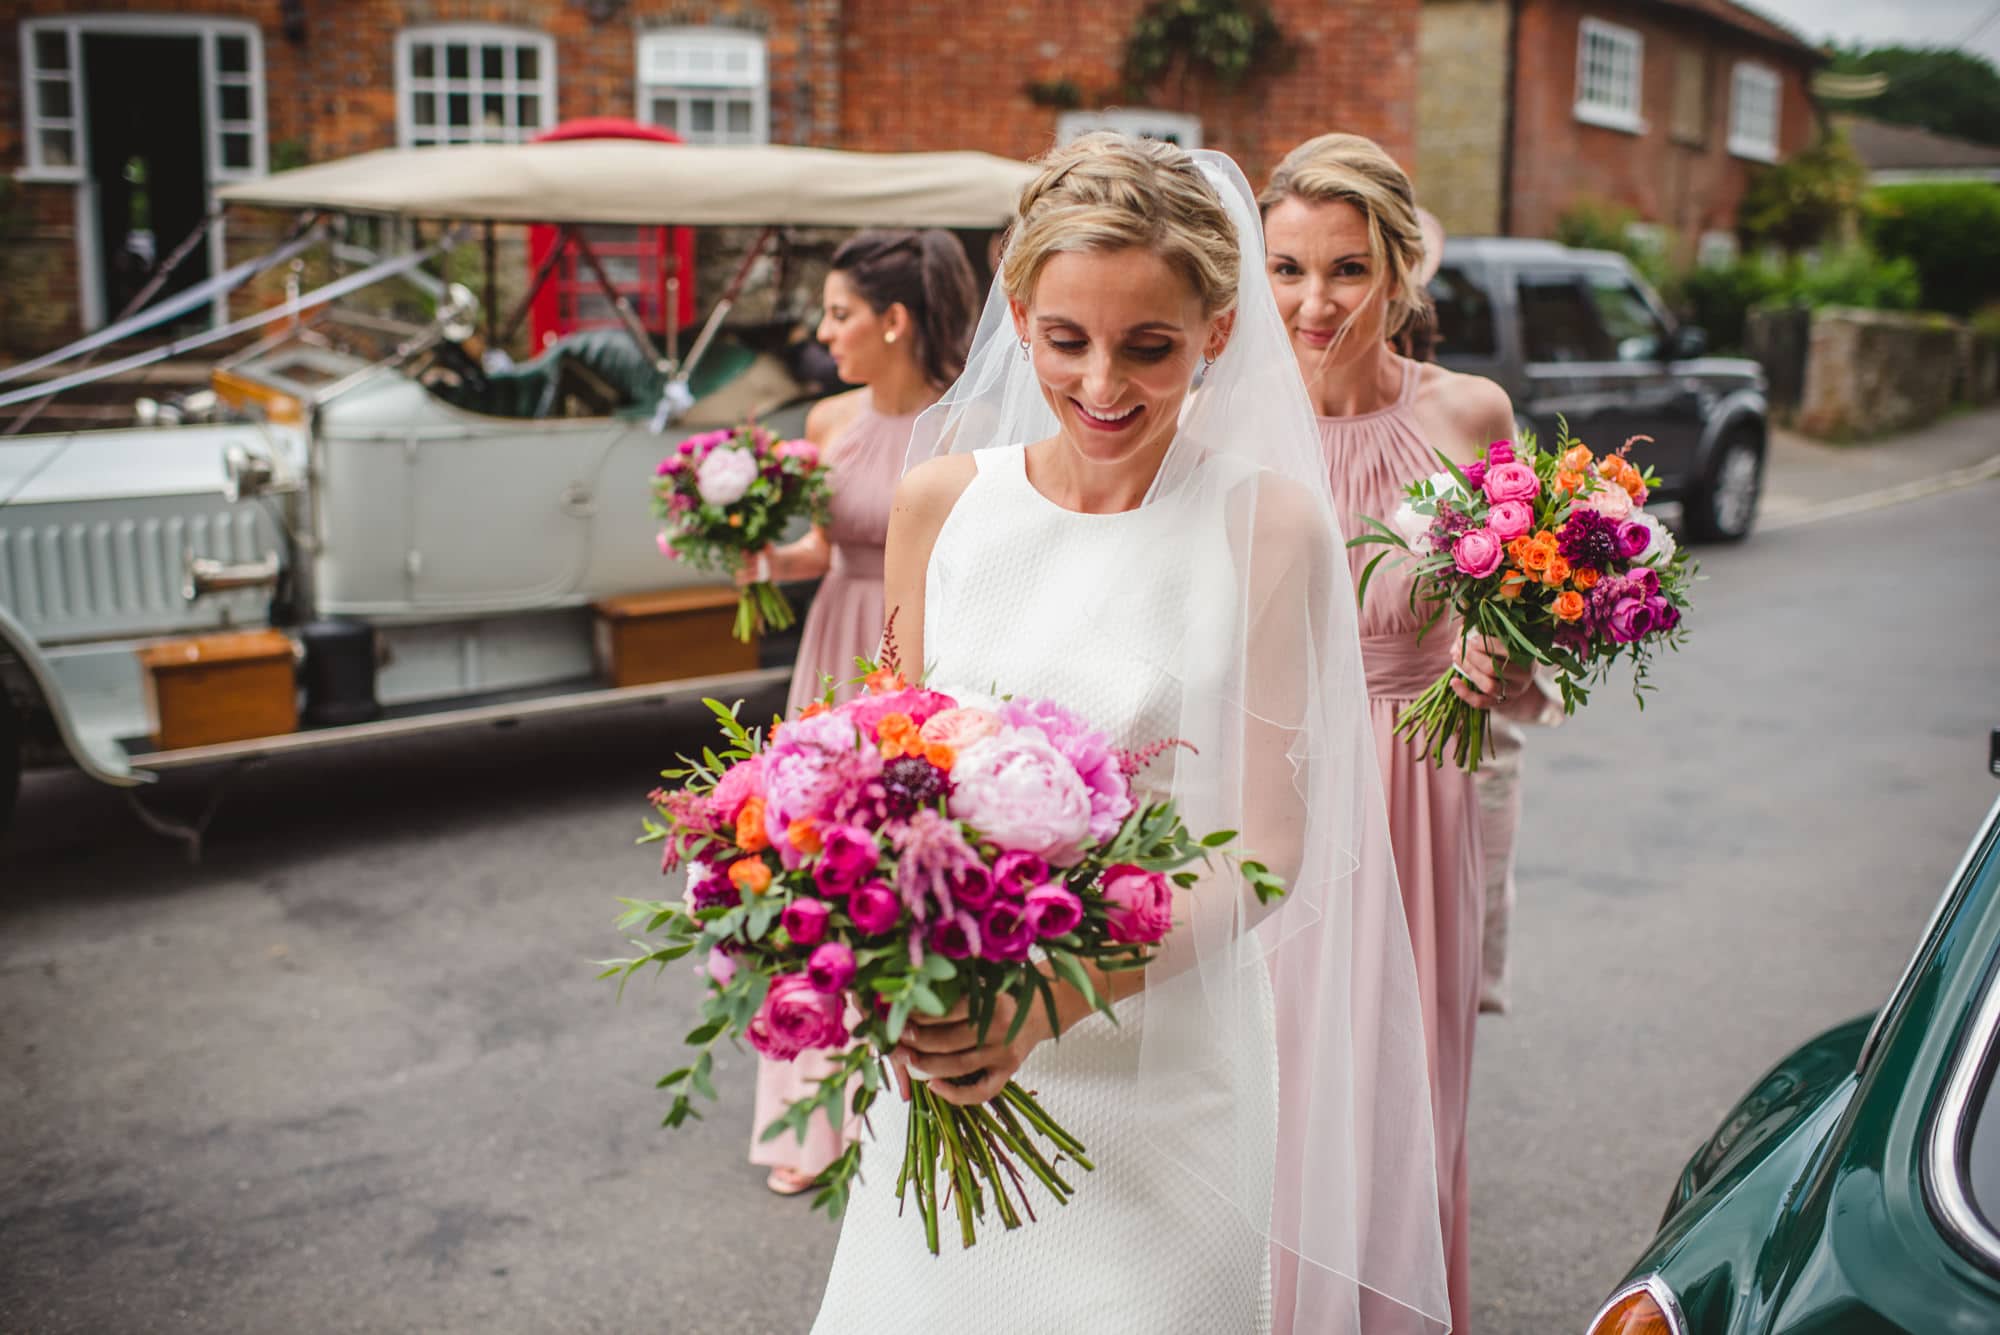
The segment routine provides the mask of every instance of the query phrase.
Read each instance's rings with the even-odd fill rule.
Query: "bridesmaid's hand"
[[[1476,708],[1492,710],[1502,708],[1505,704],[1523,700],[1533,688],[1534,664],[1532,660],[1509,660],[1503,647],[1477,632],[1453,644],[1452,659],[1463,675],[1454,675],[1450,687],[1462,700]]]
[[[970,1106],[996,1097],[1038,1044],[1050,1035],[1045,1011],[1032,1007],[1018,1034],[1008,1043],[1004,1038],[1015,1017],[1017,1004],[1010,994],[997,997],[986,1044],[980,1044],[963,1001],[942,1017],[911,1017],[894,1057],[900,1075],[903,1067],[931,1079],[931,1092],[948,1103]],[[969,1084],[952,1083],[956,1078],[977,1076]]]
[[[767,544],[762,550],[747,557],[744,563],[733,575],[734,584],[740,589],[755,583],[770,582],[774,579],[777,549]]]

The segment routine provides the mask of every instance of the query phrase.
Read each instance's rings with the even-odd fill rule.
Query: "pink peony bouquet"
[[[1371,530],[1348,543],[1389,547],[1367,564],[1360,582],[1361,599],[1377,566],[1392,554],[1415,565],[1410,605],[1429,608],[1420,638],[1451,612],[1463,638],[1477,631],[1510,655],[1553,668],[1568,713],[1588,700],[1588,681],[1602,680],[1621,657],[1635,664],[1635,694],[1643,708],[1649,662],[1656,649],[1680,647],[1695,567],[1667,528],[1644,508],[1658,479],[1625,458],[1640,436],[1601,458],[1569,436],[1565,425],[1555,452],[1538,450],[1531,436],[1520,443],[1496,442],[1466,469],[1445,460],[1445,470],[1410,486],[1405,500],[1388,523],[1363,516]],[[1473,708],[1450,688],[1455,666],[1414,701],[1397,720],[1398,736],[1421,739],[1434,764],[1442,766],[1448,746],[1461,769],[1477,770],[1484,750],[1488,711]]]
[[[653,511],[664,523],[657,542],[663,555],[687,561],[704,570],[734,575],[750,556],[778,539],[797,518],[825,522],[829,493],[828,472],[820,462],[817,447],[807,440],[778,441],[771,433],[753,424],[699,434],[685,439],[657,467],[653,487]],[[747,585],[740,596],[734,634],[743,641],[766,629],[783,630],[795,622],[795,614],[780,589],[766,580]]]
[[[695,1115],[693,1093],[712,1098],[713,1047],[739,1036],[765,1057],[787,1061],[808,1050],[836,1054],[834,1071],[761,1133],[805,1135],[810,1118],[864,1117],[884,1085],[883,1064],[914,1014],[941,1017],[961,1006],[985,1042],[1011,998],[1010,1040],[1039,1004],[1057,1031],[1054,984],[1066,982],[1108,1015],[1112,1004],[1097,984],[1107,973],[1142,968],[1172,926],[1175,891],[1195,884],[1194,866],[1235,839],[1230,831],[1195,839],[1169,802],[1148,802],[1131,778],[1161,747],[1124,753],[1088,722],[1053,701],[968,702],[905,682],[888,667],[868,674],[865,692],[839,707],[820,702],[760,735],[712,700],[727,745],[666,774],[678,787],[656,791],[644,841],[664,842],[663,870],[687,863],[687,890],[681,902],[631,902],[621,926],[642,929],[635,958],[605,962],[605,978],[695,955],[706,986],[702,1023],[685,1037],[698,1054],[659,1083],[674,1094],[665,1122],[672,1127]],[[1075,1191],[1062,1165],[1090,1170],[1086,1149],[1015,1082],[985,1104],[958,1106],[914,1080],[898,1198],[914,1193],[930,1251],[938,1252],[941,1205],[950,1202],[966,1247],[990,1206],[1009,1230],[1034,1217],[1030,1178],[1061,1204]],[[861,1164],[855,1144],[821,1175],[816,1203],[839,1215]],[[1268,901],[1284,889],[1260,863],[1237,859],[1250,888]]]

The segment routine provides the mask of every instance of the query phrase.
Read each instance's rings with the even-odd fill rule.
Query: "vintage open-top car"
[[[1899,984],[1881,1011],[1833,1028],[1787,1056],[1747,1093],[1689,1162],[1674,1185],[1657,1235],[1588,1329],[1590,1335],[1963,1335],[2000,1330],[2000,906],[2000,802],[1975,834]],[[1994,733],[1992,766],[2000,776],[2000,732]]]
[[[977,153],[868,155],[799,148],[696,148],[628,140],[387,150],[224,189],[229,207],[294,210],[305,216],[278,258],[316,243],[329,213],[437,224],[431,242],[403,255],[361,257],[361,269],[224,329],[88,367],[111,340],[155,321],[152,310],[25,369],[86,368],[25,384],[21,367],[0,370],[0,410],[177,352],[262,332],[214,367],[218,420],[0,438],[0,820],[12,807],[23,767],[71,763],[104,782],[136,789],[163,772],[393,734],[691,693],[742,692],[788,674],[728,634],[734,592],[659,555],[648,495],[654,465],[685,433],[755,417],[784,434],[802,429],[800,386],[774,356],[717,340],[721,318],[753,268],[747,260],[691,347],[659,346],[621,301],[622,326],[567,335],[516,367],[469,352],[479,303],[426,270],[472,224],[547,223],[604,278],[585,225],[761,226],[753,257],[785,226],[1004,226],[1028,167]],[[429,325],[403,324],[350,298],[410,278],[441,294]],[[237,282],[270,265],[250,262],[222,277]]]

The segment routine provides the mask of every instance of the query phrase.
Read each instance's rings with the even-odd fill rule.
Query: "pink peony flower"
[[[671,539],[666,531],[662,530],[656,536],[656,546],[661,555],[673,559],[677,558],[677,554],[671,544]]]
[[[982,956],[987,959],[1017,961],[1026,959],[1036,935],[1023,904],[1002,901],[987,909],[980,920]]]
[[[1016,901],[1024,899],[1030,889],[1047,881],[1049,877],[1049,865],[1045,859],[1033,853],[1004,852],[996,860],[991,873],[996,887],[1001,894]]]
[[[840,710],[787,722],[765,753],[763,775],[767,836],[787,868],[796,868],[804,855],[790,843],[789,828],[798,819],[842,825],[858,814],[872,811],[887,796],[881,778],[883,763],[878,747],[863,744],[852,723]]]
[[[998,717],[986,710],[960,707],[945,710],[933,715],[921,726],[920,737],[926,744],[947,746],[956,751],[1000,731],[1002,725]]]
[[[849,1036],[842,1019],[843,1003],[839,998],[820,992],[804,974],[786,974],[774,979],[759,1011],[746,1028],[751,1044],[760,1054],[773,1060],[789,1061],[804,1051],[815,1049],[837,1049],[845,1045]]]
[[[880,858],[880,849],[873,834],[863,828],[842,825],[833,827],[822,834],[822,849],[813,867],[814,882],[824,894],[836,897],[847,895],[874,875]]]
[[[1091,794],[1090,836],[1095,843],[1112,839],[1133,809],[1128,776],[1117,751],[1106,734],[1083,719],[1049,700],[1014,701],[1004,704],[999,711],[1002,722],[1017,727],[1035,727],[1069,761]]]
[[[1473,578],[1484,578],[1494,573],[1501,565],[1505,552],[1504,542],[1489,528],[1475,528],[1461,535],[1453,546],[1453,557],[1456,568],[1462,573]]]
[[[758,463],[754,455],[742,449],[715,449],[704,458],[697,469],[697,491],[704,502],[717,506],[728,506],[741,499],[758,475]]]
[[[1162,940],[1171,928],[1172,888],[1166,876],[1128,864],[1119,864],[1106,869],[1100,880],[1100,888],[1109,909],[1107,925],[1112,940],[1126,943],[1151,944]]]
[[[1484,460],[1490,467],[1514,462],[1516,457],[1511,442],[1503,440],[1490,443]]]
[[[778,443],[773,452],[779,459],[797,459],[808,469],[815,467],[819,464],[819,452],[817,446],[809,440],[797,439]]]
[[[871,735],[876,733],[882,719],[892,714],[906,714],[920,730],[934,716],[956,707],[957,702],[948,695],[919,688],[909,688],[885,694],[864,694],[856,697],[839,707],[833,714],[848,720],[849,726],[863,729]]]
[[[949,803],[952,814],[1004,849],[1035,853],[1060,866],[1077,863],[1091,837],[1092,795],[1074,766],[1036,729],[1016,728],[976,742],[959,753],[952,775],[955,786]]]
[[[1484,494],[1489,502],[1496,504],[1506,501],[1530,501],[1540,493],[1542,483],[1529,465],[1512,461],[1490,465],[1483,484]]]
[[[1578,507],[1593,510],[1613,520],[1623,521],[1630,517],[1632,509],[1632,498],[1619,486],[1601,483],[1596,489],[1578,497],[1574,504]]]
[[[795,944],[802,946],[815,945],[824,935],[830,912],[824,902],[811,898],[796,898],[781,911],[780,922]]]
[[[1534,517],[1532,507],[1523,501],[1506,501],[1491,506],[1487,516],[1487,527],[1504,543],[1528,533],[1533,529]]]
[[[808,977],[816,991],[829,995],[839,994],[851,983],[856,973],[856,961],[850,947],[838,942],[829,942],[819,946],[812,954],[808,962]]]
[[[726,826],[733,825],[744,804],[751,798],[763,795],[765,760],[761,754],[739,762],[723,773],[710,795],[711,806],[720,822]]]
[[[848,902],[848,912],[857,929],[868,935],[879,935],[887,932],[897,924],[902,914],[902,902],[893,890],[879,881],[862,886],[851,895]]]
[[[1024,912],[1036,938],[1043,939],[1062,936],[1075,929],[1083,920],[1083,906],[1079,897],[1059,882],[1052,882],[1029,891],[1025,899]]]

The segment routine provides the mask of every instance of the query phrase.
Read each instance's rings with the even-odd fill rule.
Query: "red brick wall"
[[[1807,90],[1812,58],[1674,14],[1620,0],[1528,0],[1519,17],[1510,231],[1517,235],[1548,236],[1564,212],[1587,197],[1631,209],[1643,220],[1670,228],[1681,254],[1691,254],[1704,230],[1733,231],[1738,204],[1750,180],[1764,165],[1731,156],[1727,148],[1731,68],[1737,59],[1752,59],[1778,71],[1783,81],[1779,129],[1781,158],[1807,145],[1815,134],[1815,113]],[[1579,26],[1586,14],[1641,33],[1643,39],[1642,114],[1646,126],[1639,135],[1583,123],[1574,116]],[[1709,61],[1707,140],[1700,148],[1675,142],[1671,136],[1677,49],[1689,43],[1707,52]]]
[[[1025,84],[1068,78],[1087,91],[1116,88],[1125,39],[1144,0],[1106,0],[1089,6],[1054,0],[968,5],[952,0],[846,0],[840,128],[842,146],[876,151],[968,147],[1016,157],[1032,157],[1052,144],[1059,111],[1032,102]],[[1289,148],[1316,133],[1338,129],[1370,135],[1403,161],[1414,155],[1418,0],[1273,0],[1273,13],[1294,46],[1295,62],[1285,74],[1255,77],[1237,92],[1225,92],[1200,79],[1152,94],[1142,105],[1201,117],[1205,145],[1235,154],[1256,186]]]

